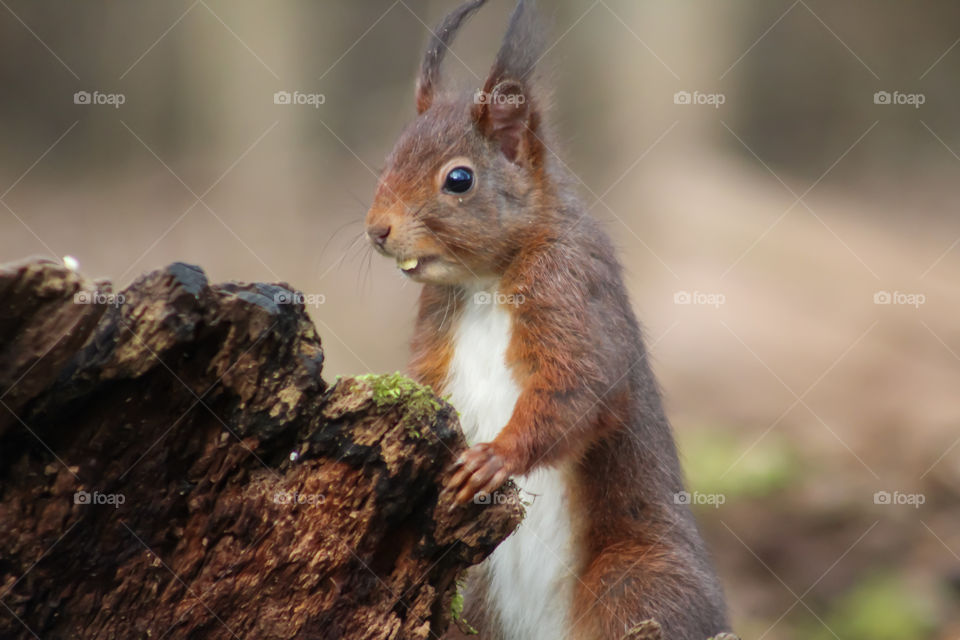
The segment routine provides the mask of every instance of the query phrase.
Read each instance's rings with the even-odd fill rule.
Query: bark
[[[448,624],[457,577],[469,565],[479,562],[518,525],[523,510],[511,485],[498,504],[449,509],[450,497],[440,492],[450,464],[465,446],[454,409],[427,390],[397,375],[340,379],[332,385],[322,379],[323,350],[313,325],[287,284],[208,284],[200,268],[178,263],[146,275],[118,294],[50,261],[33,261],[0,268],[0,638],[283,638],[415,639],[440,637]]]

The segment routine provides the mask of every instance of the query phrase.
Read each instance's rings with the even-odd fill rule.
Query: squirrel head
[[[521,0],[512,15],[505,39],[482,89],[466,95],[437,94],[440,65],[457,29],[486,0],[469,0],[449,14],[436,29],[423,60],[416,88],[417,117],[401,134],[379,178],[374,201],[366,217],[366,235],[378,252],[395,259],[403,272],[416,281],[438,284],[459,284],[494,279],[501,275],[547,211],[544,202],[546,184],[540,110],[532,91],[533,72],[541,47],[535,18],[527,0]]]

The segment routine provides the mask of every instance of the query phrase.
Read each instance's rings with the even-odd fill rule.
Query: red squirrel
[[[366,219],[366,235],[377,251],[395,260],[404,275],[422,284],[410,368],[413,376],[446,397],[459,412],[470,447],[456,464],[447,487],[458,505],[494,491],[509,477],[533,497],[523,524],[469,575],[463,616],[486,640],[615,640],[652,637],[656,626],[668,640],[702,640],[728,629],[722,591],[688,506],[676,498],[685,489],[675,444],[611,242],[573,190],[573,182],[549,147],[541,99],[533,75],[543,42],[530,4],[520,0],[487,80],[477,93],[441,91],[439,72],[444,55],[460,25],[486,1],[470,0],[449,14],[436,29],[422,63],[416,87],[417,118],[405,129],[387,161]]]

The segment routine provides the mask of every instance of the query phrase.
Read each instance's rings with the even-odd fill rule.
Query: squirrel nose
[[[380,247],[383,247],[391,231],[391,226],[387,225],[383,225],[379,226],[375,226],[368,229],[367,234],[370,239]]]

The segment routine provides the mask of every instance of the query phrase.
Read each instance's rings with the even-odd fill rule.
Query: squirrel
[[[401,135],[382,170],[365,224],[366,236],[378,252],[395,260],[405,277],[422,284],[409,373],[441,394],[458,410],[469,447],[455,465],[445,491],[455,506],[492,493],[510,477],[533,498],[523,522],[481,565],[472,569],[466,587],[463,617],[486,638],[501,640],[616,640],[645,637],[653,624],[670,640],[702,640],[729,629],[722,590],[688,505],[678,498],[685,489],[675,443],[611,241],[575,193],[572,179],[548,145],[542,98],[533,71],[543,49],[540,25],[528,0],[519,0],[488,78],[477,93],[441,91],[439,69],[456,31],[486,0],[469,0],[448,14],[434,32],[420,68],[415,91],[417,116]]]

